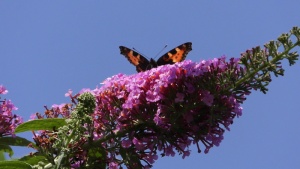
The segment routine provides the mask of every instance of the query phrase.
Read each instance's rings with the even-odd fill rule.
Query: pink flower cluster
[[[12,113],[13,110],[18,110],[10,100],[3,100],[1,101],[0,102],[0,137],[11,135],[14,136],[14,131],[17,126],[23,122],[22,118],[19,116]],[[5,94],[8,92],[4,86],[0,85],[0,94]]]
[[[107,150],[107,157],[109,166],[115,166],[115,168],[125,165],[130,168],[138,166],[149,167],[153,164],[158,157],[158,152],[162,156],[174,156],[176,151],[184,158],[190,154],[189,145],[196,144],[200,153],[203,145],[207,154],[209,149],[220,144],[222,140],[225,129],[229,130],[229,127],[233,122],[234,117],[241,115],[242,111],[240,104],[243,100],[240,92],[238,96],[230,90],[234,80],[239,79],[243,70],[238,63],[239,59],[231,59],[227,63],[224,57],[198,63],[189,61],[185,61],[171,65],[167,65],[129,76],[121,74],[112,77],[104,81],[103,86],[92,91],[96,98],[97,106],[94,114],[95,134],[95,139],[101,141],[102,145]],[[114,135],[114,137],[107,138],[110,135]]]

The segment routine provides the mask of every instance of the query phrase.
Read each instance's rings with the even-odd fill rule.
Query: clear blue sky
[[[300,1],[296,0],[274,1],[261,1],[257,0],[247,1],[191,1],[167,0],[155,1],[75,1],[16,1],[0,0],[0,52],[1,74],[0,84],[6,85],[10,93],[4,97],[11,99],[19,109],[16,113],[21,114],[26,121],[32,113],[44,111],[43,106],[68,102],[64,95],[69,88],[76,92],[83,88],[94,88],[107,78],[118,73],[131,74],[136,73],[134,67],[120,54],[118,46],[122,45],[130,47],[134,47],[149,57],[154,57],[164,45],[168,43],[168,50],[182,43],[189,41],[193,42],[193,49],[186,58],[196,62],[205,59],[211,59],[225,54],[229,57],[239,57],[241,52],[258,45],[262,45],[270,40],[277,38],[280,34],[288,31],[294,26],[300,26],[300,15],[299,11]],[[226,132],[225,138],[219,147],[212,148],[208,154],[198,154],[194,145],[191,156],[183,160],[179,156],[160,158],[154,165],[154,169],[161,169],[165,168],[180,169],[185,168],[196,169],[200,168],[205,169],[264,169],[268,168],[277,169],[287,168],[292,169],[299,169],[300,135],[299,123],[300,119],[299,104],[300,82],[299,78],[300,62],[290,68],[285,62],[286,72],[284,77],[274,78],[266,95],[255,91],[250,95],[243,105],[243,116],[235,120],[230,132]],[[16,158],[28,153],[27,149],[17,150]],[[31,132],[20,135],[31,138]]]

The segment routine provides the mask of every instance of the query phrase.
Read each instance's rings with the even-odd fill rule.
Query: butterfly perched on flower
[[[158,66],[169,64],[174,64],[174,63],[183,61],[186,57],[188,53],[192,50],[192,44],[191,42],[187,42],[185,43],[180,45],[171,50],[163,55],[156,61],[155,60],[151,58],[150,61],[136,51],[123,46],[120,46],[120,53],[126,57],[129,61],[131,63],[136,67],[137,72],[141,72],[144,71],[149,70]]]

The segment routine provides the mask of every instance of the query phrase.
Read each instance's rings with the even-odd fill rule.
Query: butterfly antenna
[[[132,49],[137,52],[141,54],[148,59],[149,59],[146,55],[139,51],[135,48],[133,47]]]
[[[166,44],[155,56],[155,58],[169,45]]]

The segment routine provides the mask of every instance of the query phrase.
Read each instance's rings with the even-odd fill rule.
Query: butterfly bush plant
[[[300,44],[300,28],[294,27],[290,33],[281,35],[278,40],[267,43],[264,48],[256,47],[248,50],[241,54],[240,58],[228,58],[224,56],[210,60],[204,60],[197,63],[189,61],[185,61],[171,65],[166,65],[143,72],[132,75],[119,74],[105,80],[100,88],[92,89],[84,89],[77,94],[73,94],[71,90],[66,94],[71,100],[70,104],[54,105],[42,114],[36,113],[36,119],[19,126],[16,131],[40,130],[34,133],[34,144],[29,145],[37,152],[20,159],[24,162],[30,163],[32,168],[108,168],[112,169],[127,168],[150,168],[159,157],[180,155],[184,158],[190,155],[190,145],[195,145],[199,152],[208,153],[211,148],[220,145],[225,131],[230,129],[230,125],[233,124],[234,118],[242,115],[242,104],[253,90],[258,90],[264,93],[268,91],[267,86],[271,80],[271,74],[277,76],[285,74],[280,61],[287,59],[292,66],[298,58],[298,54],[290,51]],[[291,37],[297,40],[292,42]]]

